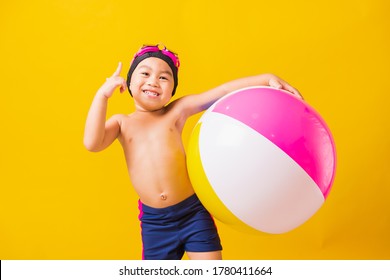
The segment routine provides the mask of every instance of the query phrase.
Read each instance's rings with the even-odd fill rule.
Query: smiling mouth
[[[146,90],[145,90],[142,92],[149,96],[153,96],[156,97],[160,95],[158,93]]]

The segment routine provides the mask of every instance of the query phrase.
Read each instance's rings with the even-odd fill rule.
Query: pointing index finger
[[[120,76],[121,71],[122,67],[122,62],[119,62],[118,66],[116,70],[112,76],[115,77],[116,76]]]

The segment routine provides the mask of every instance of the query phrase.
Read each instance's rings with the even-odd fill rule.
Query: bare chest
[[[175,119],[168,116],[158,117],[151,117],[146,117],[130,118],[122,123],[120,141],[125,150],[129,152],[131,150],[138,153],[140,150],[146,153],[150,152],[151,149],[168,149],[182,148],[181,137],[182,127],[178,125],[177,121]]]

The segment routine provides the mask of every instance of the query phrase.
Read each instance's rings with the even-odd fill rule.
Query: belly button
[[[167,196],[163,194],[160,195],[161,200],[166,200],[167,198]]]

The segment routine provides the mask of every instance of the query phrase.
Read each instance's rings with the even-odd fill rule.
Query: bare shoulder
[[[121,114],[115,114],[111,116],[108,120],[109,121],[113,121],[118,123],[119,124],[123,123],[122,122],[131,118],[131,115]]]
[[[106,122],[106,129],[112,128],[116,127],[118,134],[121,134],[123,129],[124,124],[128,123],[131,119],[131,115],[121,114],[114,114],[116,115],[112,115]]]

